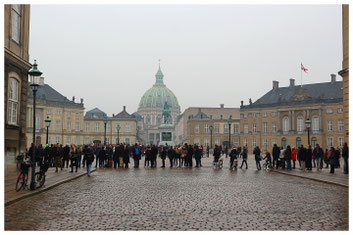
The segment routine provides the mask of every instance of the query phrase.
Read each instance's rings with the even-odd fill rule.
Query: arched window
[[[297,148],[301,146],[301,139],[302,138],[298,137],[296,139],[296,146]]]
[[[319,131],[319,117],[318,116],[314,116],[312,122],[312,130],[315,131]]]
[[[151,122],[151,120],[150,115],[147,115],[146,118],[146,124],[150,124]]]
[[[318,142],[317,143],[317,138],[316,137],[312,137],[311,140],[311,146],[314,147],[315,147]]]
[[[281,141],[281,146],[284,148],[286,148],[287,143],[286,142],[286,138],[283,137]]]
[[[304,120],[302,116],[298,116],[297,119],[297,130],[298,132],[302,132],[304,127]]]
[[[286,115],[283,119],[283,130],[284,132],[288,132],[289,130],[289,119]]]

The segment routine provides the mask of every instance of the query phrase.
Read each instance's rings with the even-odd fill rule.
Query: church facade
[[[144,93],[140,101],[138,109],[135,114],[138,123],[137,138],[140,143],[149,144],[158,144],[160,139],[159,132],[159,127],[163,122],[163,114],[165,102],[169,105],[170,111],[170,117],[168,121],[172,126],[175,126],[177,118],[180,114],[180,107],[177,98],[173,92],[164,84],[164,75],[161,70],[160,65],[155,77],[155,84],[149,89]]]

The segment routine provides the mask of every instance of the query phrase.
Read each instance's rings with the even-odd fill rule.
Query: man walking
[[[322,169],[322,164],[321,166],[323,156],[323,152],[322,148],[320,148],[319,144],[316,144],[316,146],[314,150],[313,151],[314,156],[315,158],[317,170],[318,171]]]

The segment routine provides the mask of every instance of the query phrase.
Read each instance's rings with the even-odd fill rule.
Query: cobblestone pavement
[[[182,168],[149,168],[111,169],[99,169],[89,177],[82,177],[68,183],[63,184],[53,189],[15,203],[5,207],[5,230],[348,230],[348,189],[343,187],[285,175],[273,172],[257,171],[254,162],[250,159],[250,165],[248,170],[231,171],[227,168],[229,164],[226,158],[224,169],[212,169],[211,164],[211,158],[203,158],[203,167],[190,169]]]

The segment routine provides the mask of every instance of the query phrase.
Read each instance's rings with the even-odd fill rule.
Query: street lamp
[[[45,121],[45,124],[47,129],[46,136],[46,145],[50,144],[48,142],[48,136],[49,130],[48,132],[50,125],[51,121],[49,117],[48,115]]]
[[[232,115],[230,115],[228,119],[228,128],[229,136],[228,147],[231,148],[231,129]]]
[[[211,136],[211,149],[213,149],[213,145],[212,136],[213,131],[213,127],[211,124],[210,128]]]
[[[118,137],[118,144],[120,144],[119,141],[120,143],[119,138],[120,124],[117,124],[116,126]]]
[[[106,130],[107,120],[107,116],[104,116],[104,120],[103,118],[104,124],[104,146],[106,146]]]
[[[308,136],[308,145],[310,145],[310,130],[311,122],[309,118],[307,118],[307,120],[305,122],[307,128]]]
[[[36,60],[34,60],[33,68],[27,73],[30,75],[30,86],[33,92],[33,152],[31,160],[32,173],[31,178],[30,188],[31,190],[35,190],[35,143],[36,119],[36,93],[39,87],[40,77],[43,73],[38,70]]]

